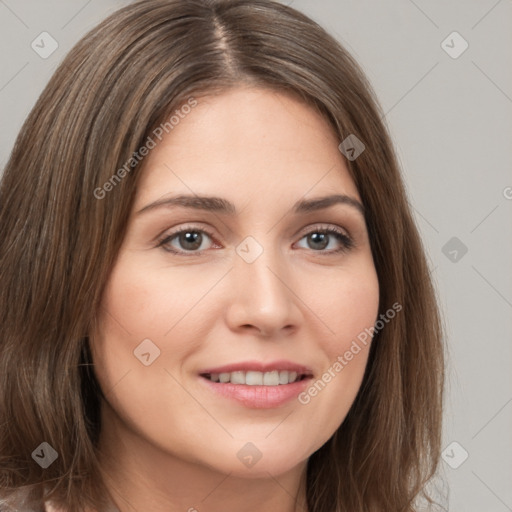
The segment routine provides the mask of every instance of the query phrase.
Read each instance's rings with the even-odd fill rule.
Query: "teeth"
[[[246,384],[246,382],[245,373],[241,371],[234,371],[236,372],[232,372],[230,378],[230,382],[234,384]]]
[[[280,371],[275,370],[275,371],[266,372],[252,371],[237,371],[229,373],[215,373],[204,375],[210,380],[214,382],[238,384],[251,385],[257,385],[274,386],[287,384],[295,382],[299,376],[297,372],[284,370]]]
[[[285,384],[288,382],[289,372],[285,370],[279,372],[279,384]]]
[[[277,371],[267,372],[263,374],[263,385],[270,386],[274,386],[279,385],[279,372],[276,370]]]
[[[263,375],[261,372],[253,371],[248,371],[245,376],[245,384],[250,385],[263,385]]]

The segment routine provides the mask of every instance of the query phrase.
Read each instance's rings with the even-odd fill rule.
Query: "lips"
[[[313,373],[307,366],[283,360],[265,364],[255,361],[243,362],[205,369],[199,372],[202,381],[207,385],[209,389],[222,396],[233,399],[247,407],[256,408],[267,408],[276,407],[287,402],[302,391],[307,385],[307,381],[313,377]]]

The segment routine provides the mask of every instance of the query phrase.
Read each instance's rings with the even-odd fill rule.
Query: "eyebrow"
[[[230,215],[237,215],[237,210],[234,204],[223,198],[212,196],[184,195],[179,195],[172,197],[162,198],[145,206],[137,212],[137,215],[163,207],[171,207],[175,206],[208,211],[213,212]],[[323,197],[306,200],[304,199],[297,201],[294,205],[292,209],[295,214],[303,214],[328,208],[337,204],[342,204],[350,206],[359,211],[364,217],[365,213],[365,209],[361,202],[354,198],[343,194],[336,194]]]

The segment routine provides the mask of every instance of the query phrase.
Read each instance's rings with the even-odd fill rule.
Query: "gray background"
[[[449,486],[449,510],[459,512],[512,512],[512,267],[512,245],[511,226],[512,194],[511,153],[512,133],[512,0],[460,0],[456,1],[398,0],[375,1],[361,0],[285,0],[293,6],[306,13],[335,35],[360,62],[377,92],[401,162],[410,197],[429,257],[444,315],[449,353],[448,386],[444,432],[442,473]],[[3,51],[0,55],[0,98],[1,120],[0,165],[3,169],[22,123],[60,60],[75,42],[105,16],[130,2],[119,0],[0,0],[0,39]],[[60,45],[53,54],[44,60],[30,46],[46,30]],[[469,45],[463,53],[464,41],[451,34],[456,30]]]

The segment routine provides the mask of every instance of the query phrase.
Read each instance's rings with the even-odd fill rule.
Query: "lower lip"
[[[308,386],[311,379],[310,377],[293,383],[273,386],[254,385],[256,386],[238,384],[214,382],[201,376],[200,380],[204,382],[212,391],[220,395],[237,401],[246,407],[251,408],[260,409],[273,408],[281,406],[295,398]]]

